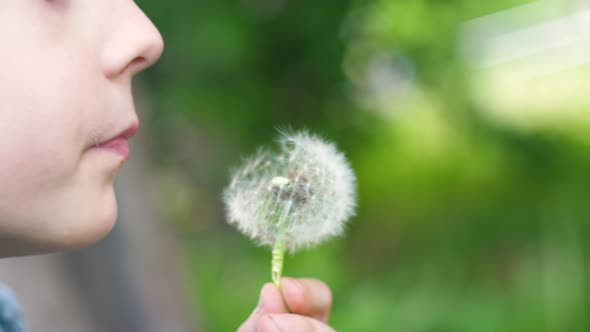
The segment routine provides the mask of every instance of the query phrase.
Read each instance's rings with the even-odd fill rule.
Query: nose
[[[109,36],[102,53],[102,65],[105,76],[112,80],[120,78],[126,78],[130,79],[137,73],[150,66],[158,60],[162,53],[163,49],[163,40],[161,34],[149,19],[134,2],[128,2],[129,5],[124,8],[120,8],[119,13],[115,14],[119,17],[118,24],[111,25]]]

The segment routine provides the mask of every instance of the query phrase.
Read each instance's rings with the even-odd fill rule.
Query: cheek
[[[63,193],[80,182],[77,178],[82,154],[86,145],[85,130],[87,103],[88,98],[82,92],[88,90],[89,81],[78,72],[78,65],[72,62],[66,64],[69,57],[65,54],[36,52],[30,51],[17,54],[28,54],[21,57],[0,55],[0,213],[20,215],[46,214],[68,203]],[[37,56],[31,54],[43,54]]]
[[[92,55],[92,48],[84,44],[93,42],[85,39],[74,41],[67,38],[52,40],[45,38],[44,29],[33,31],[30,18],[15,19],[9,24],[5,22],[11,18],[0,11],[0,113],[0,256],[2,252],[2,237],[10,236],[19,241],[54,248],[63,248],[81,245],[96,240],[108,232],[116,216],[116,204],[112,187],[113,161],[96,154],[88,154],[86,150],[90,141],[90,132],[102,118],[104,108],[100,102],[105,99],[100,84],[104,84]],[[12,30],[3,29],[6,23]]]
[[[12,117],[10,123],[4,123],[4,119],[0,119],[4,124],[0,126],[0,185],[2,189],[0,193],[5,199],[16,198],[26,201],[27,199],[36,195],[46,195],[66,184],[76,171],[78,160],[77,149],[72,140],[75,135],[69,127],[67,121],[58,121],[54,118],[48,118],[37,112],[37,116],[26,116],[27,111],[17,116]]]
[[[26,55],[21,57],[9,56],[0,57],[0,163],[0,174],[14,174],[8,181],[19,183],[23,190],[27,187],[41,191],[45,188],[55,187],[69,180],[76,172],[81,156],[88,141],[87,135],[88,119],[92,100],[87,91],[94,90],[90,78],[82,68],[85,64],[71,59],[84,57],[73,56],[66,51],[57,51],[44,53],[31,51],[21,53]]]
[[[30,180],[37,182],[43,179],[64,177],[74,169],[77,157],[80,151],[81,131],[83,120],[83,113],[76,110],[83,106],[75,100],[75,96],[69,97],[62,95],[66,87],[51,87],[49,79],[38,78],[21,84],[14,84],[7,94],[0,99],[0,106],[3,110],[0,116],[0,142],[3,142],[0,157],[5,167],[9,167],[18,173],[26,173]]]
[[[111,229],[116,217],[116,204],[112,190],[112,178],[105,176],[95,159],[89,159],[84,151],[85,144],[81,144],[79,129],[81,119],[60,103],[56,106],[46,102],[43,106],[37,103],[29,104],[32,108],[26,112],[13,112],[10,126],[5,121],[6,111],[0,117],[0,243],[2,235],[15,239],[19,242],[26,242],[31,250],[51,251],[77,247],[91,243],[103,237]],[[34,116],[25,115],[30,111]]]

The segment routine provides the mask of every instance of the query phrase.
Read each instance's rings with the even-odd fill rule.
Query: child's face
[[[132,0],[16,0],[0,2],[0,256],[30,254],[72,248],[92,243],[106,235],[113,226],[117,213],[113,187],[113,178],[124,161],[124,155],[107,148],[94,146],[112,138],[137,122],[131,94],[131,77],[160,58],[163,46],[160,34]]]

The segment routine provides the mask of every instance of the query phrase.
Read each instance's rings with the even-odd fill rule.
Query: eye
[[[46,3],[53,6],[63,7],[67,7],[69,3],[69,0],[44,0],[45,2]]]

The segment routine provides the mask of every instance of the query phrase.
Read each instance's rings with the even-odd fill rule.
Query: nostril
[[[131,61],[128,66],[130,67],[142,69],[147,63],[147,59],[143,56],[138,56]]]
[[[149,64],[146,57],[142,56],[138,56],[131,61],[127,65],[121,72],[121,73],[125,72],[129,72],[133,75],[139,72],[145,68],[149,66]]]

